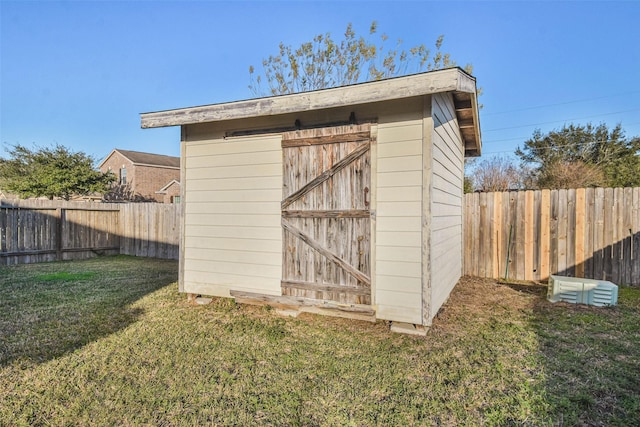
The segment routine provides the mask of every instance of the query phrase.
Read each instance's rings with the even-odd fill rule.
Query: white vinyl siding
[[[386,123],[382,120],[378,127],[377,142],[377,166],[376,181],[377,185],[375,271],[375,295],[374,302],[377,318],[410,323],[422,324],[422,233],[421,228],[422,206],[422,155],[423,127],[421,103],[417,103],[409,112],[402,114],[396,111],[393,118]]]
[[[431,319],[435,316],[462,275],[462,243],[463,187],[464,149],[456,118],[452,96],[448,94],[437,94],[432,96],[432,114],[434,125],[432,140],[432,156],[431,229],[431,246],[430,251],[431,263]]]
[[[282,173],[281,139],[279,135],[249,137],[227,140],[220,138],[185,142],[185,185],[184,292],[228,297],[231,289],[265,294],[280,295],[282,232],[280,224],[280,209]]]

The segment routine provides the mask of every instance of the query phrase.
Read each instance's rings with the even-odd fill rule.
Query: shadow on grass
[[[550,421],[555,425],[579,425],[590,426],[613,425],[640,425],[640,321],[640,288],[620,287],[619,305],[612,307],[597,307],[578,304],[551,303],[546,300],[547,285],[501,283],[518,292],[528,294],[532,310],[531,325],[539,341],[540,360],[544,370],[545,386]]]
[[[481,346],[483,341],[489,341],[498,356],[519,367],[508,373],[507,383],[518,379],[519,374],[524,375],[520,379],[526,392],[519,406],[522,411],[530,410],[532,421],[524,423],[518,417],[508,424],[568,426],[640,425],[640,314],[640,287],[620,287],[618,305],[614,307],[599,307],[561,303],[550,303],[546,298],[547,285],[524,282],[514,283],[469,277],[465,277],[454,291],[443,315],[443,329],[462,324],[478,330],[464,329],[459,341],[471,336]],[[500,359],[486,358],[487,364],[507,363]]]
[[[132,305],[139,299],[177,280],[177,262],[173,261],[117,256],[86,260],[23,265],[0,268],[0,294],[0,366],[16,363],[27,365],[42,363],[74,351],[89,343],[119,331],[138,320],[144,311]]]

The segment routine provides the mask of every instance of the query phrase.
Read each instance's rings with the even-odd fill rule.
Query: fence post
[[[56,222],[56,246],[55,244],[56,252],[56,260],[61,261],[63,256],[62,247],[62,240],[63,223],[65,215],[63,208],[56,208],[54,217]]]

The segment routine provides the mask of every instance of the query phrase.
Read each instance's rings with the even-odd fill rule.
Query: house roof
[[[152,128],[222,121],[326,109],[339,107],[400,99],[446,92],[452,92],[459,125],[465,145],[467,155],[480,155],[481,147],[481,139],[478,110],[476,79],[459,68],[441,70],[334,88],[284,95],[224,103],[145,113],[141,114],[141,128]]]
[[[157,166],[167,168],[173,168],[180,169],[180,158],[178,157],[142,152],[118,149],[114,149],[100,164],[100,168],[116,151],[136,165]]]

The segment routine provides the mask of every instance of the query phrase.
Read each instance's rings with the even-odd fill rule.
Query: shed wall
[[[185,142],[185,211],[184,264],[183,291],[191,293],[228,297],[231,289],[265,294],[280,295],[282,235],[280,223],[280,208],[282,177],[281,139],[279,135],[245,137],[226,140],[220,135],[195,135]]]
[[[378,127],[376,180],[377,184],[375,270],[375,292],[376,318],[412,323],[422,323],[422,230],[421,226],[422,208],[422,151],[423,131],[422,98],[387,117],[382,116]]]
[[[464,154],[464,146],[456,118],[454,104],[451,94],[435,94],[432,99],[432,114],[434,125],[432,140],[432,155],[431,232],[431,309],[430,318],[432,319],[446,300],[462,274],[462,237]]]

